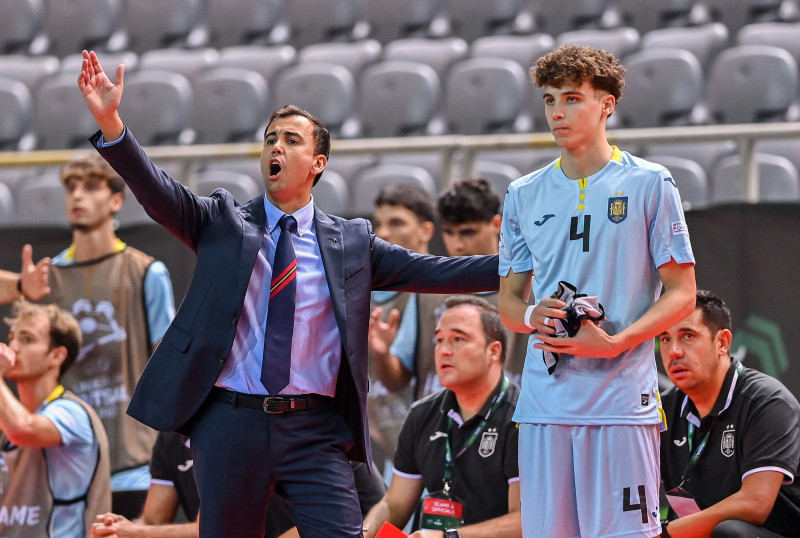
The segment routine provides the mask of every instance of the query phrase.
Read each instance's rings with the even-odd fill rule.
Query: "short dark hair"
[[[87,178],[96,179],[106,182],[113,194],[122,193],[124,197],[125,189],[125,182],[103,158],[99,154],[95,153],[80,157],[66,163],[60,170],[60,178],[63,184],[70,179],[77,177],[82,179]]]
[[[489,182],[483,178],[472,178],[459,181],[452,185],[439,196],[437,203],[437,210],[442,221],[454,224],[462,224],[468,222],[479,221],[488,222],[499,213],[500,201],[498,196]]]
[[[436,216],[436,210],[429,194],[415,186],[407,184],[398,184],[388,186],[381,190],[375,201],[375,207],[386,205],[404,207],[410,211],[422,222],[435,222]]]
[[[535,66],[530,69],[530,75],[536,87],[550,86],[561,88],[570,84],[579,85],[587,81],[595,88],[606,92],[613,96],[618,101],[621,97],[625,84],[624,79],[625,69],[616,57],[609,51],[586,46],[570,45],[564,45],[539,58]]]
[[[723,329],[731,330],[731,314],[729,308],[722,298],[710,291],[706,290],[698,290],[696,296],[696,309],[701,309],[703,322],[710,330],[713,336]]]
[[[314,149],[315,155],[323,155],[328,159],[330,152],[330,134],[328,130],[321,121],[309,112],[294,105],[286,105],[273,111],[268,120],[264,135],[265,140],[270,125],[277,119],[294,116],[301,116],[306,118],[313,124],[314,128],[313,132],[315,145]],[[315,176],[314,183],[315,186],[323,173],[322,171]]]
[[[487,344],[496,341],[501,342],[501,363],[505,362],[507,335],[506,330],[501,321],[498,309],[493,305],[484,299],[474,295],[457,295],[448,297],[444,301],[445,311],[459,306],[468,305],[476,307],[480,312],[483,331]]]
[[[50,350],[62,346],[66,348],[67,356],[60,366],[59,377],[61,377],[76,360],[82,343],[82,332],[76,319],[68,312],[52,304],[37,304],[22,300],[14,302],[12,317],[3,319],[9,327],[22,318],[40,315],[48,319],[49,327]]]

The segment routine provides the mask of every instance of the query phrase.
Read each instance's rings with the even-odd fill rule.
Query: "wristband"
[[[670,521],[666,521],[661,524],[661,531],[660,538],[671,538],[667,528]]]
[[[524,323],[527,327],[533,331],[536,328],[531,324],[530,320],[532,313],[537,304],[532,304],[527,307],[527,308],[524,315]]]

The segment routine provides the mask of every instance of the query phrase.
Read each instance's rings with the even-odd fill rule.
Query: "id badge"
[[[438,530],[442,531],[448,528],[456,528],[463,525],[463,520],[464,504],[451,498],[446,498],[441,492],[437,492],[423,499],[420,516],[420,529],[427,530]]]
[[[694,497],[681,486],[679,486],[666,492],[666,497],[670,506],[679,518],[687,516],[702,511],[694,498]]]

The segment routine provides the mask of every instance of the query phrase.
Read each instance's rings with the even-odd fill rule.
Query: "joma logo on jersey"
[[[609,206],[608,219],[614,224],[620,223],[626,219],[627,215],[627,210],[628,196],[621,196],[619,197],[615,197],[609,198]]]
[[[486,459],[494,453],[498,437],[498,434],[495,428],[492,428],[482,434],[480,444],[478,450],[479,455]]]
[[[726,457],[730,457],[734,454],[735,434],[735,429],[729,429],[724,431],[723,430],[721,441],[721,453]]]

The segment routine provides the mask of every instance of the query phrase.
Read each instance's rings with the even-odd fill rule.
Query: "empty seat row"
[[[296,46],[328,41],[373,38],[383,43],[409,36],[441,37],[449,34],[471,41],[486,35],[545,32],[553,35],[587,27],[600,28],[630,26],[643,33],[659,27],[695,25],[710,22],[722,22],[733,32],[751,22],[797,19],[797,2],[792,0],[666,0],[654,3],[634,0],[521,0],[334,0],[0,0],[0,53],[17,52],[65,56],[89,47],[101,50],[131,50],[139,52],[171,46],[182,47],[212,46],[218,48],[242,44],[287,43]]]

